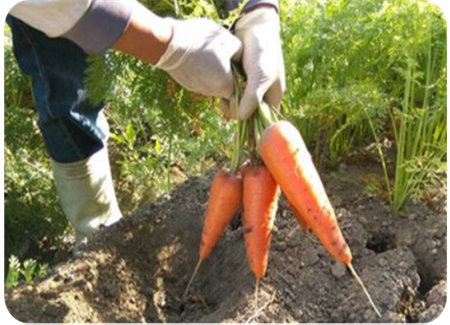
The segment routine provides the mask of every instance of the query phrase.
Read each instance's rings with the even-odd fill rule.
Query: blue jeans
[[[7,22],[11,29],[15,56],[21,70],[31,77],[35,105],[38,112],[38,124],[44,140],[45,146],[51,158],[57,162],[68,163],[82,160],[90,156],[105,146],[108,135],[108,125],[103,112],[104,104],[92,105],[89,101],[84,83],[85,70],[87,66],[87,55],[82,49],[72,42],[63,38],[49,38],[43,33],[29,26],[12,16],[7,16]]]

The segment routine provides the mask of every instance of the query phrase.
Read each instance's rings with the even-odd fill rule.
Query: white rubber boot
[[[53,171],[56,187],[63,210],[66,216],[75,230],[76,236],[76,245],[80,244],[84,239],[89,237],[91,234],[102,226],[108,226],[119,220],[122,216],[121,212],[118,205],[113,186],[107,149],[103,148],[92,156],[84,160],[72,163],[60,163],[52,160]]]

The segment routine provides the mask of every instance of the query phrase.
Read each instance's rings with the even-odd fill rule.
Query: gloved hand
[[[231,70],[231,59],[241,48],[241,43],[238,38],[221,26],[210,20],[202,18],[189,19],[184,21],[167,18],[172,20],[173,26],[173,35],[167,49],[158,61],[155,66],[164,70],[170,74],[176,81],[189,90],[208,96],[215,96],[229,99],[234,92],[233,80]]]
[[[237,117],[240,119],[248,119],[263,99],[269,104],[279,108],[285,88],[285,77],[284,64],[279,33],[280,33],[280,24],[278,14],[274,8],[266,7],[262,7],[245,14],[238,20],[235,26],[235,34],[243,43],[242,64],[247,76],[247,84],[237,109],[235,100],[222,100],[222,111],[226,117]]]

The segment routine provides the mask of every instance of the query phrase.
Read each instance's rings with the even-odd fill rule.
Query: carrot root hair
[[[254,300],[255,310],[259,309],[258,308],[258,301],[259,285],[260,279],[258,278],[256,278],[255,287],[254,296]]]
[[[275,292],[273,292],[269,300],[267,300],[265,304],[255,311],[245,322],[245,324],[248,324],[254,320],[266,309],[268,305],[274,301],[275,296]]]
[[[192,275],[185,290],[183,294],[183,299],[185,299],[189,290],[190,287],[200,267],[203,260],[201,259],[199,259]]]
[[[350,262],[347,266],[351,272],[354,277],[357,281],[358,282],[369,301],[372,307],[379,317],[381,318],[382,316],[380,312],[373,301],[369,293],[361,279],[353,267],[351,263]]]

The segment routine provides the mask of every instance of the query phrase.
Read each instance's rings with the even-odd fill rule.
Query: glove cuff
[[[173,31],[172,38],[166,50],[154,66],[158,68],[162,69],[166,71],[170,71],[175,69],[183,62],[185,58],[188,54],[191,47],[192,47],[192,43],[190,35],[180,26],[182,23],[181,21],[171,18],[163,18],[166,20],[172,25]]]
[[[234,28],[236,35],[247,30],[251,28],[252,29],[259,26],[270,26],[270,29],[275,31],[278,33],[280,29],[280,20],[278,14],[274,8],[259,8],[242,15],[236,23]]]

